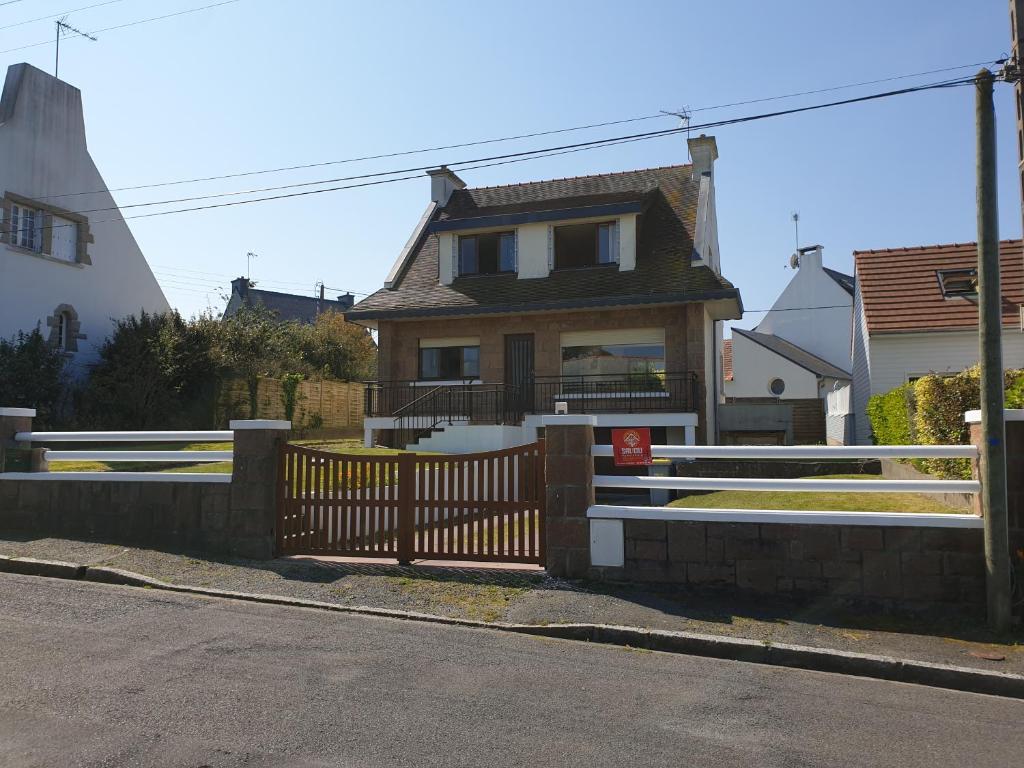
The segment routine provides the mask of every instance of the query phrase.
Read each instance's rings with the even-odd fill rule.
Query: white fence
[[[217,431],[173,431],[63,432],[19,432],[14,435],[15,442],[32,444],[99,443],[123,442],[144,443],[234,442],[234,429]],[[182,463],[213,463],[233,460],[233,450],[215,450],[207,451],[185,450],[59,450],[43,449],[42,462],[65,461],[92,461],[108,463],[143,462]],[[68,481],[75,480],[230,483],[231,473],[99,471],[69,471],[63,472],[41,471],[37,472],[0,472],[0,480],[49,480]]]
[[[982,518],[971,514],[950,514],[819,511],[755,510],[610,505],[594,505],[588,511],[588,518],[603,520],[629,519],[777,523],[964,528],[983,528]],[[980,482],[973,480],[866,480],[673,477],[625,475],[594,475],[594,486],[598,488],[665,490],[710,490],[876,493],[980,493]],[[652,453],[655,458],[796,459],[907,458],[957,458],[978,459],[978,448],[972,445],[908,446],[652,446]],[[591,450],[594,457],[613,456],[612,446],[598,445]]]

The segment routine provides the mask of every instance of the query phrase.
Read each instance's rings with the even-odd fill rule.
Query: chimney
[[[441,166],[440,168],[428,170],[427,174],[431,177],[431,198],[433,202],[442,207],[446,205],[453,191],[465,188],[465,182],[446,166]]]
[[[354,296],[351,292],[337,296],[337,300],[340,306],[341,310],[345,311],[346,310],[351,309],[354,304]]]
[[[243,301],[247,300],[248,289],[252,286],[248,278],[243,276],[232,280],[231,283],[233,293],[238,295]]]
[[[693,180],[699,180],[702,175],[706,174],[713,175],[713,165],[718,156],[717,144],[714,137],[702,134],[696,138],[688,138],[687,142],[691,158]]]
[[[801,269],[809,268],[821,270],[823,265],[822,253],[823,247],[819,244],[803,247],[798,249],[798,268]]]

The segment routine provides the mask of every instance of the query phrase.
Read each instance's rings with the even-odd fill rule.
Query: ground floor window
[[[471,340],[432,340],[426,339],[421,341],[419,352],[419,371],[418,378],[422,380],[444,380],[475,379],[479,377],[480,367],[479,341],[475,339]]]
[[[663,329],[636,329],[629,330],[587,333],[567,333],[562,335],[561,356],[562,376],[595,376],[623,380],[633,385],[650,385],[643,388],[651,388],[662,383],[666,367],[664,333]]]

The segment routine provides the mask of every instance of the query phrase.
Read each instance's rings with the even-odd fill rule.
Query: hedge
[[[945,444],[961,444],[969,442],[969,427],[964,421],[964,411],[980,408],[980,369],[976,366],[958,374],[942,376],[931,374],[869,399],[868,412],[876,444],[887,445],[910,444],[938,445]],[[971,474],[970,461],[965,459],[917,459],[913,463],[925,472],[947,478],[969,478]],[[1007,370],[1004,378],[1007,408],[1024,408],[1024,370]]]

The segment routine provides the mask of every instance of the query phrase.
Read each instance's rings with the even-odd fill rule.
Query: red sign
[[[651,449],[651,436],[649,428],[628,428],[626,429],[612,429],[612,439],[614,460],[615,466],[645,466],[654,464]]]

